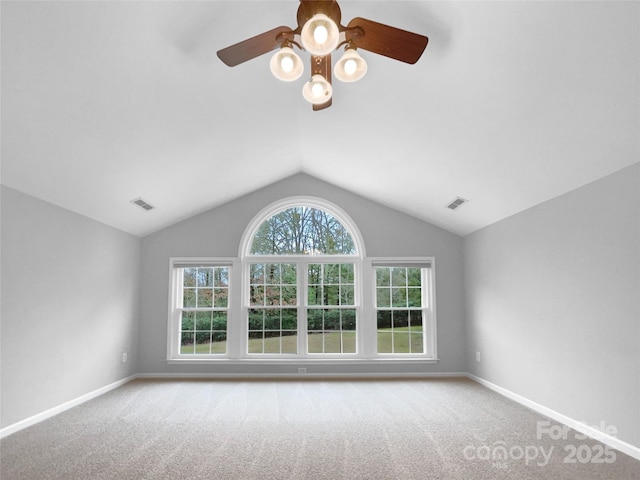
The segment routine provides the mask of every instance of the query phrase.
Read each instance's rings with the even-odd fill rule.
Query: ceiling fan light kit
[[[324,56],[331,53],[337,47],[340,40],[340,32],[337,24],[324,13],[318,13],[303,24],[300,35],[302,45],[306,51],[315,56]]]
[[[287,47],[285,46],[273,55],[270,62],[270,69],[274,76],[280,80],[287,82],[295,81],[300,78],[304,70],[304,66],[302,60],[291,47]]]
[[[314,74],[312,79],[304,84],[302,91],[303,97],[313,105],[322,105],[331,99],[333,91],[332,86],[321,74]]]
[[[336,78],[344,82],[354,82],[364,77],[367,72],[367,63],[355,49],[360,49],[368,51],[410,64],[416,63],[427,46],[428,37],[361,18],[354,18],[345,27],[341,23],[341,12],[336,0],[300,0],[297,15],[298,24],[295,30],[284,26],[279,27],[218,51],[217,55],[227,66],[235,66],[275,49],[280,48],[271,58],[270,69],[275,77],[286,82],[292,82],[301,77],[304,70],[303,61],[293,49],[294,46],[309,53],[311,57],[311,80],[305,83],[302,90],[304,98],[313,105],[313,110],[321,110],[332,105],[331,53],[342,46],[346,46],[343,56],[337,61],[334,69]]]
[[[367,63],[358,53],[354,48],[347,48],[341,58],[336,64],[334,68],[334,74],[340,81],[348,83],[357,81],[364,77],[367,71]]]

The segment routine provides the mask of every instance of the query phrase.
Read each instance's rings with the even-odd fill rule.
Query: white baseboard
[[[433,373],[408,372],[404,373],[258,373],[248,373],[244,374],[236,373],[145,373],[137,374],[135,378],[162,379],[225,379],[229,380],[236,379],[243,380],[258,379],[293,379],[300,380],[311,379],[315,380],[326,379],[374,379],[378,378],[382,379],[423,378],[467,378],[469,374],[460,372],[442,373]]]
[[[596,440],[634,458],[640,461],[640,448],[625,442],[584,423],[576,420],[524,397],[500,386],[471,374],[466,374],[467,377],[505,397],[515,401],[535,411],[552,419]]]
[[[0,438],[3,438],[16,432],[52,417],[69,409],[95,398],[119,387],[127,383],[136,378],[136,374],[100,388],[74,399],[52,408],[0,429]]]

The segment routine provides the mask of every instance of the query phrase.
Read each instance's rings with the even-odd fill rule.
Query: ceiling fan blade
[[[293,36],[293,30],[285,26],[281,26],[225,48],[217,52],[218,57],[227,65],[232,67],[252,59],[270,51],[281,45],[282,41],[287,38]]]
[[[331,70],[331,54],[321,57],[311,56],[311,71],[312,75],[317,74],[322,75],[327,81],[330,85],[332,83]],[[328,101],[322,104],[316,105],[312,105],[313,111],[317,111],[325,109],[332,105],[332,96]]]
[[[346,38],[356,47],[400,61],[411,64],[415,64],[418,60],[427,46],[428,38],[424,36],[362,18],[356,17],[349,22],[346,32]]]

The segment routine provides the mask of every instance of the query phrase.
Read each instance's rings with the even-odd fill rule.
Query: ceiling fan
[[[341,24],[341,10],[336,0],[301,0],[297,12],[297,26],[294,30],[286,26],[278,27],[218,51],[217,55],[228,66],[235,66],[278,48],[270,63],[270,69],[277,78],[283,81],[296,81],[302,74],[304,69],[302,61],[292,47],[309,52],[311,56],[311,79],[303,86],[303,95],[312,105],[314,111],[325,109],[332,105],[332,76],[331,53],[344,45],[345,52],[334,68],[334,74],[340,81],[351,82],[359,80],[366,74],[367,64],[358,53],[357,48],[368,51],[410,64],[416,63],[427,46],[428,37],[358,17],[353,19],[345,26]]]

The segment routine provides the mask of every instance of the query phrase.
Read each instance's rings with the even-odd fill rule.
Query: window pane
[[[323,291],[323,305],[339,305],[339,285],[325,285]]]
[[[184,288],[183,293],[183,307],[186,308],[195,308],[196,306],[196,289],[194,288]]]
[[[391,282],[392,286],[407,286],[406,272],[407,268],[393,268],[391,275]]]
[[[376,307],[391,307],[391,288],[376,288]]]
[[[196,319],[195,326],[196,324],[195,330],[200,331],[210,331],[212,326],[212,312],[196,312]]]
[[[248,353],[263,353],[263,338],[264,334],[261,330],[260,332],[250,331],[248,335]]]
[[[393,353],[410,353],[409,340],[409,331],[398,331],[394,330],[393,337]]]
[[[308,330],[312,332],[315,331],[323,331],[323,310],[317,309],[309,309],[307,312],[307,320]]]
[[[340,274],[340,283],[345,284],[354,284],[354,264],[342,264]]]
[[[215,288],[213,291],[213,297],[214,295],[213,303],[215,307],[220,308],[228,308],[228,288]]]
[[[213,287],[213,268],[198,268],[197,279],[197,287]]]
[[[281,280],[283,285],[297,285],[297,266],[294,264],[281,264]]]
[[[182,312],[181,319],[181,330],[184,331],[192,331],[194,330],[195,322],[195,312]]]
[[[297,287],[293,286],[285,286],[281,288],[282,296],[282,305],[286,305],[295,306],[297,303]]]
[[[407,291],[408,291],[408,307],[421,307],[421,297],[422,293],[420,287],[409,287]]]
[[[297,308],[257,308],[248,310],[248,320],[249,324],[248,339],[248,353],[268,353],[272,354],[291,353],[297,353]]]
[[[390,329],[392,326],[392,318],[391,311],[385,310],[377,312],[377,324],[378,330],[383,329]]]
[[[264,318],[265,310],[261,309],[251,309],[248,313],[248,321],[249,331],[260,331],[264,330]]]
[[[377,267],[376,270],[376,286],[390,286],[390,268],[384,267]]]
[[[322,300],[321,295],[322,291],[321,287],[318,285],[308,285],[308,294],[307,299],[308,305],[322,305]]]
[[[250,306],[266,306],[297,305],[297,293],[296,264],[252,264],[250,268]]]
[[[297,335],[291,335],[282,333],[284,334],[281,338],[281,346],[282,352],[280,353],[287,354],[296,354],[298,350],[297,349]]]
[[[400,328],[409,327],[409,310],[396,310],[392,312],[393,324],[393,328],[396,330]]]
[[[407,276],[408,282],[407,282],[409,286],[421,286],[422,280],[421,268],[408,268],[407,271]]]
[[[412,310],[414,311],[410,311],[410,322],[411,330],[413,331],[418,330],[422,331],[423,320],[422,317],[422,311],[416,310]]]
[[[411,336],[411,353],[424,353],[424,345],[423,336],[422,332],[418,333],[416,333],[412,331]]]
[[[250,264],[250,284],[260,284],[264,283],[264,264]]]
[[[281,322],[283,331],[289,331],[287,330],[296,331],[297,329],[297,315],[295,310],[290,309],[286,309],[281,312]]]
[[[196,285],[196,278],[197,268],[185,268],[183,274],[183,286],[186,287],[195,287]]]
[[[343,353],[356,353],[356,331],[344,331],[342,336],[343,342]]]
[[[340,332],[334,332],[330,333],[323,333],[324,341],[324,353],[328,354],[337,353],[341,353],[342,348],[341,341],[341,336]]]
[[[181,325],[181,343],[180,354],[226,354],[226,348],[227,315],[226,312],[200,311],[196,312],[182,312]]]
[[[219,287],[229,287],[229,268],[225,267],[223,268],[216,268],[214,274],[214,286]]]
[[[378,340],[377,345],[377,349],[378,353],[392,353],[393,343],[392,345],[393,338],[392,334],[388,332],[381,332],[379,331],[377,336]]]
[[[191,354],[195,353],[194,338],[194,333],[182,332],[181,337],[181,345],[180,354]]]
[[[197,288],[197,307],[200,308],[213,307],[213,288]]]
[[[325,284],[340,284],[340,265],[336,264],[326,264],[322,266],[324,267],[324,271],[323,280]]]
[[[264,269],[265,275],[265,283],[270,284],[280,284],[281,277],[280,264],[266,264]]]
[[[265,291],[264,286],[260,285],[251,285],[250,288],[250,306],[261,306],[265,305]]]
[[[355,254],[355,247],[351,236],[343,224],[326,211],[310,207],[298,206],[283,210],[266,219],[259,227],[252,241],[250,252],[256,255],[275,255],[298,254],[310,255],[325,254]]]
[[[356,309],[344,309],[334,308],[332,309],[308,309],[307,314],[308,325],[307,348],[308,353],[323,353],[328,354],[355,353],[356,349]]]
[[[346,309],[342,311],[342,330],[356,331],[356,309]]]
[[[407,293],[406,288],[392,288],[392,307],[406,308],[407,304]]]
[[[355,304],[355,293],[353,285],[342,285],[340,291],[340,305],[344,305],[347,306]]]
[[[280,336],[278,335],[272,335],[271,332],[265,332],[264,344],[263,351],[265,353],[277,354],[281,353],[281,349]]]
[[[265,331],[269,330],[273,330],[280,331],[280,310],[267,310],[266,315],[264,321],[264,327]]]
[[[265,287],[265,297],[266,305],[281,305],[281,287],[279,286],[269,285]]]

